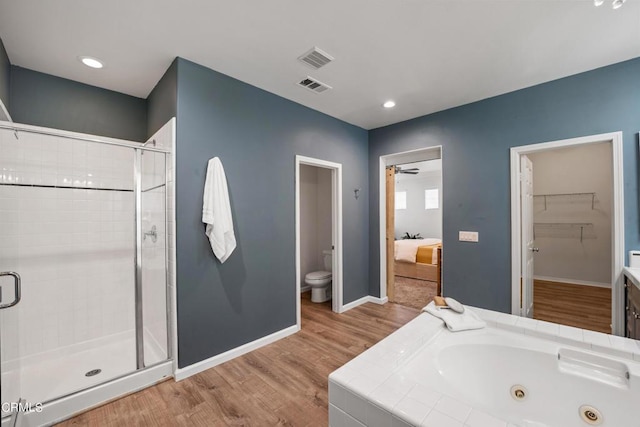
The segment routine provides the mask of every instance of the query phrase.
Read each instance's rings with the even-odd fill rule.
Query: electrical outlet
[[[470,242],[478,242],[479,240],[479,236],[478,232],[468,231],[459,231],[459,241]]]

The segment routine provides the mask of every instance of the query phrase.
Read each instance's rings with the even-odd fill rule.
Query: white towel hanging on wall
[[[232,216],[228,191],[226,178],[223,166],[219,158],[209,159],[208,163],[203,200],[203,205],[202,222],[206,224],[206,228],[205,233],[209,240],[212,249],[216,257],[223,263],[226,261],[236,247],[236,241],[234,233]]]

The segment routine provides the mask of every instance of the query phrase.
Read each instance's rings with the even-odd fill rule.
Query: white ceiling
[[[640,1],[630,0],[619,10],[611,10],[610,1],[597,9],[591,0],[324,0],[320,1],[298,0],[170,0],[55,0],[0,0],[0,33],[12,64],[145,98],[177,55],[366,129],[375,128],[640,56]],[[334,61],[316,72],[295,59],[315,45],[335,57]],[[319,95],[295,85],[308,74],[334,88]],[[76,58],[80,55],[96,56],[108,64],[101,70],[87,69]],[[398,103],[393,110],[382,109],[381,103],[392,98]]]

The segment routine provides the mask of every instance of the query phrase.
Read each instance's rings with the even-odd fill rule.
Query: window
[[[439,192],[437,188],[435,189],[426,189],[425,192],[425,208],[426,210],[433,209],[438,209],[439,207]]]
[[[406,210],[407,206],[406,191],[401,191],[399,192],[395,192],[395,209],[398,210]]]

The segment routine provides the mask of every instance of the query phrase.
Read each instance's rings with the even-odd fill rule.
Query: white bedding
[[[442,239],[431,238],[426,238],[422,239],[409,239],[397,240],[395,241],[394,256],[395,260],[400,261],[415,263],[418,249],[418,247],[438,244],[442,242]]]

